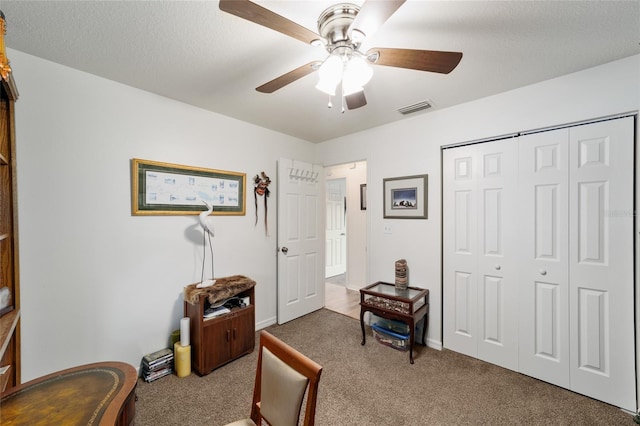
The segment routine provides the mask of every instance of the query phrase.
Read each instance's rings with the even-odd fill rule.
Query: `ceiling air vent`
[[[398,112],[404,115],[406,115],[420,111],[428,109],[432,107],[432,103],[429,101],[423,101],[418,103],[411,105],[398,109]]]

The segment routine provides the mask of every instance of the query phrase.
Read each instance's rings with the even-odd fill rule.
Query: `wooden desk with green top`
[[[47,375],[15,387],[0,395],[0,424],[5,425],[133,425],[135,413],[135,389],[137,382],[137,372],[131,365],[120,362],[100,362],[72,368]]]

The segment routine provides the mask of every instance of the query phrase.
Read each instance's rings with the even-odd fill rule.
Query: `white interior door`
[[[477,358],[477,326],[478,299],[477,282],[477,249],[478,243],[476,210],[477,198],[476,179],[478,172],[478,162],[476,146],[467,146],[443,151],[443,224],[445,237],[443,243],[444,268],[443,273],[444,284],[443,293],[444,300],[443,327],[444,346],[450,349]]]
[[[632,117],[570,128],[570,257],[570,282],[571,389],[578,392],[632,411],[636,410],[634,339],[634,274],[633,198],[634,126]]]
[[[480,171],[477,181],[478,203],[477,215],[478,219],[478,322],[480,334],[478,341],[478,358],[517,371],[518,367],[518,275],[517,254],[519,241],[512,237],[518,233],[517,222],[518,198],[517,194],[518,158],[518,144],[514,138],[477,145]]]
[[[544,132],[521,136],[519,140],[519,160],[520,228],[518,235],[520,246],[520,282],[519,369],[523,373],[562,387],[570,388],[569,359],[569,276],[568,261],[569,215],[568,211],[569,161],[569,129],[562,129],[551,132]]]
[[[300,161],[280,158],[278,166],[278,323],[284,323],[324,307],[324,274],[325,270],[324,251],[324,202],[323,198],[324,182],[323,167]]]
[[[444,240],[444,295],[446,308],[444,314],[444,343],[447,348],[512,369],[517,370],[518,355],[517,302],[518,297],[517,276],[517,242],[510,237],[516,232],[517,184],[517,144],[513,139],[446,150],[444,154],[444,233],[452,237]]]
[[[347,256],[346,249],[346,178],[340,178],[338,179],[327,179],[326,184],[326,240],[325,245],[326,253],[325,260],[326,264],[325,277],[330,277],[346,273],[346,260]]]

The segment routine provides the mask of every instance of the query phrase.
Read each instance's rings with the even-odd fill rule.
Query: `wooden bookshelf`
[[[14,372],[13,368],[16,362],[14,358],[14,350],[11,350],[16,343],[14,338],[20,314],[19,310],[14,310],[0,317],[0,361],[0,368],[7,366],[10,368],[0,375],[0,392],[4,391],[6,388],[10,378],[13,377]]]
[[[15,126],[15,103],[18,97],[18,92],[4,47],[4,37],[6,28],[4,15],[0,12],[0,201],[0,287],[3,293],[3,302],[0,308],[0,366],[2,373],[0,377],[0,390],[9,389],[20,384],[21,377],[20,334],[20,286],[19,282],[17,192],[17,172]],[[8,304],[5,298],[8,293]]]

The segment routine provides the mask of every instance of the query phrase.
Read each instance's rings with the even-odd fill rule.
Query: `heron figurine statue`
[[[199,214],[199,222],[203,230],[203,262],[202,267],[201,282],[196,285],[197,288],[202,288],[212,286],[215,282],[213,252],[212,243],[211,239],[214,235],[214,230],[210,215],[213,210],[213,205],[209,205],[207,202],[203,201],[207,209]],[[204,281],[204,274],[206,254],[207,238],[211,257],[211,278]]]

